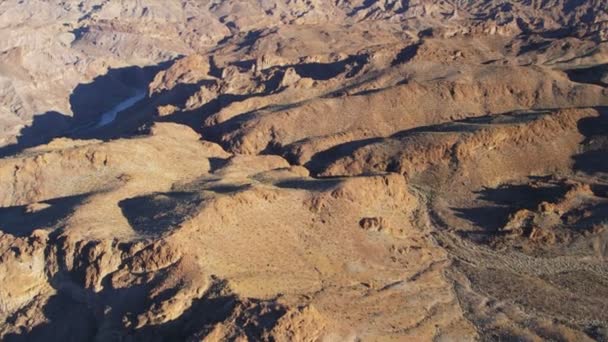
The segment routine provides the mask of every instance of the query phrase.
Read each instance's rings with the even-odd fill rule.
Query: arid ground
[[[0,0],[0,341],[608,341],[608,3],[604,0]]]

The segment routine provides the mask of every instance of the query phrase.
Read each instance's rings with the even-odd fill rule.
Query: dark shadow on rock
[[[586,137],[582,144],[582,152],[574,157],[574,170],[594,175],[608,173],[608,107],[596,108],[600,114],[598,117],[586,118],[581,119],[577,124],[579,132]]]
[[[551,41],[548,41],[544,40],[542,41],[531,41],[520,47],[519,51],[517,52],[517,56],[520,56],[532,51],[538,53],[544,53],[551,45]]]
[[[535,112],[512,112],[500,114],[487,115],[467,118],[459,120],[427,126],[416,127],[395,133],[390,138],[402,139],[412,134],[425,133],[470,133],[482,129],[487,128],[491,125],[505,125],[527,123],[536,120],[549,113],[545,111],[539,111]]]
[[[541,202],[546,201],[552,201],[564,195],[567,189],[557,184],[547,184],[540,187],[533,186],[526,184],[518,185],[503,185],[496,188],[485,188],[475,193],[478,201],[482,201],[483,205],[471,208],[451,208],[457,216],[470,222],[481,229],[481,232],[492,235],[498,233],[500,229],[506,224],[510,215],[520,209],[527,209],[531,210],[536,209]],[[533,176],[529,181],[534,181]]]
[[[213,158],[209,158],[210,168],[210,173],[213,173],[227,165],[229,161],[229,159],[218,158],[216,157],[211,157]]]
[[[608,184],[593,184],[592,183],[591,188],[595,196],[599,197],[608,198]]]
[[[602,64],[590,67],[584,68],[578,68],[566,70],[565,71],[570,80],[574,82],[598,85],[604,87],[608,87],[608,64]]]
[[[369,61],[369,55],[365,54],[360,55],[353,55],[343,60],[331,63],[307,63],[292,65],[296,72],[300,77],[311,78],[315,80],[329,80],[343,73],[348,72],[346,76],[348,78],[355,76]]]
[[[321,192],[329,190],[339,185],[342,181],[339,179],[324,178],[326,179],[298,179],[282,181],[275,184],[275,186],[281,188],[296,189]]]
[[[71,125],[72,121],[72,117],[53,111],[34,116],[32,123],[28,126],[21,129],[16,144],[0,147],[0,158],[16,154],[25,149],[46,143],[54,137],[58,136],[67,131]]]
[[[404,48],[396,55],[395,59],[391,62],[391,66],[396,66],[400,64],[406,63],[416,56],[417,53],[421,44],[422,43],[416,43],[418,44],[413,44],[408,46]]]
[[[547,39],[562,39],[570,37],[577,37],[577,29],[581,27],[573,25],[550,30],[539,31],[525,30],[528,34],[537,34],[541,37]]]
[[[506,223],[509,216],[517,209],[507,206],[489,205],[470,208],[451,208],[457,216],[470,222],[480,229],[476,231],[467,231],[462,234],[472,237],[475,235],[479,235],[483,237],[488,237],[498,235],[500,234],[500,230]]]
[[[379,1],[377,0],[364,0],[362,4],[361,5],[354,8],[353,9],[352,11],[348,13],[348,16],[355,16],[360,12],[369,8],[373,5]]]
[[[75,207],[83,201],[89,195],[79,195],[68,197],[55,199],[41,202],[41,205],[49,205],[38,210],[28,210],[28,206],[5,207],[0,209],[0,231],[6,233],[21,237],[28,236],[36,229],[47,228],[58,228],[62,220],[66,218],[74,211]]]
[[[245,49],[249,52],[250,52],[251,48],[259,39],[265,37],[263,36],[264,30],[251,30],[253,31],[248,31],[245,35],[237,45],[237,47],[234,51],[239,51]]]
[[[32,328],[31,332],[24,332],[21,334],[8,334],[3,341],[10,342],[36,342],[59,341],[74,342],[89,341],[93,341],[97,331],[95,317],[92,311],[88,308],[86,304],[75,300],[66,294],[61,292],[52,296],[43,308],[43,313],[48,321]]]
[[[161,193],[128,199],[122,200],[119,204],[124,216],[126,217],[133,229],[142,234],[157,235],[161,234],[179,225],[194,215],[200,210],[200,206],[204,199],[198,193],[190,192],[172,192],[168,193]]]
[[[608,222],[608,203],[594,203],[591,205],[583,205],[570,211],[563,217],[563,221],[574,230],[583,231],[588,230],[596,225],[600,226]]]
[[[225,184],[223,185],[215,185],[207,187],[206,186],[203,190],[211,191],[220,194],[226,194],[238,192],[245,190],[251,187],[252,186],[248,184],[244,185],[239,185]]]
[[[256,64],[256,60],[254,59],[251,59],[247,60],[231,62],[230,64],[235,66],[244,71],[247,70],[251,70],[254,66]]]
[[[389,88],[378,88],[376,89],[370,89],[364,90],[351,94],[351,96],[364,96],[371,95],[377,93],[379,93],[388,89]],[[345,95],[344,93],[340,94],[341,93],[334,93],[336,94],[331,94],[333,98],[334,97],[341,97]]]
[[[305,165],[313,174],[317,174],[321,172],[333,162],[339,159],[349,156],[358,149],[368,145],[382,141],[382,138],[372,138],[368,139],[359,140],[341,144],[324,151],[315,154]],[[292,163],[294,163],[297,157],[289,154],[284,157]]]
[[[209,56],[209,66],[210,70],[209,71],[209,75],[214,77],[217,78],[221,78],[222,76],[223,69],[221,68],[216,64],[214,56]],[[218,45],[220,44],[219,42]]]
[[[589,174],[603,174],[608,172],[608,150],[591,150],[583,153],[575,157],[575,168]]]

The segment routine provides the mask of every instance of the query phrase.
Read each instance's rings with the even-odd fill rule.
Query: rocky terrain
[[[608,341],[608,43],[608,6],[604,0],[245,0],[4,0],[0,6],[0,208],[0,341]]]

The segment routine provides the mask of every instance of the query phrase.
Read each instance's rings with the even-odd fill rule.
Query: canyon
[[[604,0],[408,0],[199,0],[47,0],[7,0],[0,2],[0,132],[0,340],[13,341],[608,341],[608,94],[608,7]]]

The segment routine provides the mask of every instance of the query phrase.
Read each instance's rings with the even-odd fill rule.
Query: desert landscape
[[[608,2],[600,0],[2,0],[0,8],[0,341],[608,341]]]

